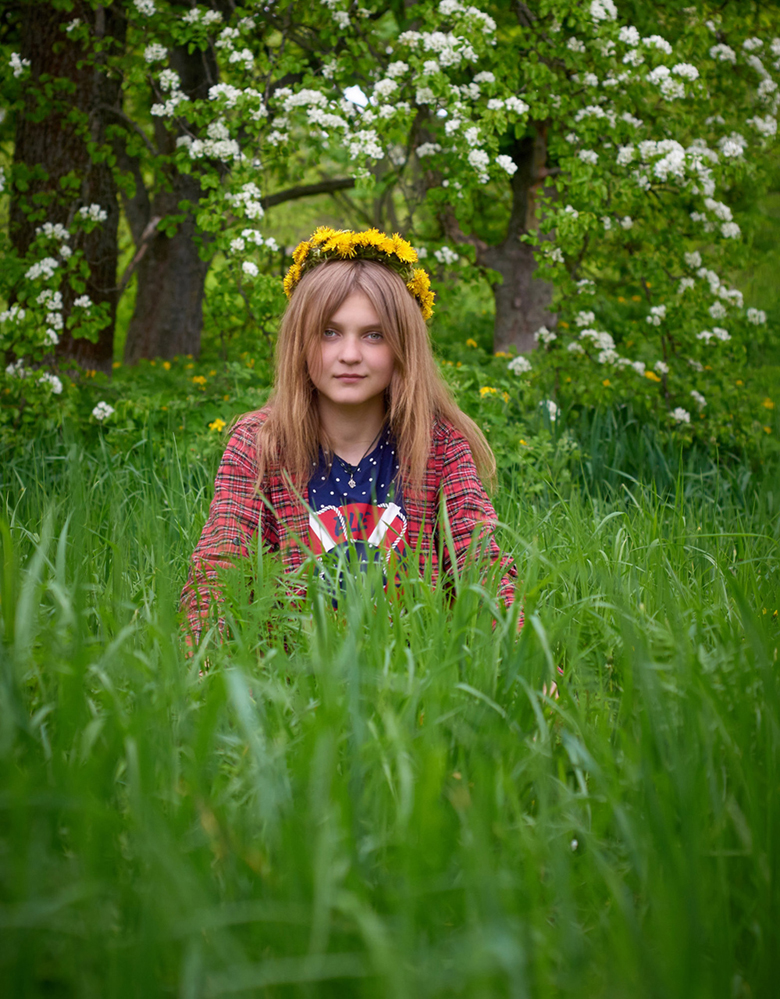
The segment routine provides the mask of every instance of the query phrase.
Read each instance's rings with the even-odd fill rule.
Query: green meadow
[[[447,591],[417,577],[387,594],[371,576],[351,579],[335,611],[326,585],[312,576],[305,601],[289,599],[273,559],[260,553],[225,579],[229,640],[210,640],[192,660],[183,655],[177,604],[191,551],[207,513],[215,464],[178,451],[175,438],[148,437],[124,455],[104,447],[41,441],[1,456],[3,505],[0,511],[0,982],[7,997],[456,997],[768,997],[776,994],[780,948],[780,687],[778,683],[779,469],[657,456],[658,475],[640,480],[614,463],[634,447],[617,433],[614,453],[580,460],[566,481],[540,467],[532,480],[505,471],[496,494],[504,546],[517,557],[527,623],[516,638],[516,617],[496,606],[494,581],[472,570]]]

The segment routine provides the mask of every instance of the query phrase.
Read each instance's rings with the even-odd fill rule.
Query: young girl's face
[[[347,297],[327,323],[318,343],[313,348],[308,358],[309,374],[321,398],[340,408],[362,406],[382,397],[392,378],[394,367],[393,352],[383,333],[380,320],[370,300],[361,292],[355,292]]]

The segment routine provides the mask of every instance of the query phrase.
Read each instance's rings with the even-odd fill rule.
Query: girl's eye
[[[339,334],[335,330],[328,328],[323,331],[323,337],[329,339],[335,338]]]
[[[366,334],[367,339],[373,342],[377,342],[383,340],[383,334],[378,331],[373,331]]]

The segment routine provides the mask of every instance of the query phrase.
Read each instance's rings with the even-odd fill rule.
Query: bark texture
[[[99,204],[107,213],[107,220],[89,234],[79,234],[70,247],[84,250],[89,269],[86,291],[93,302],[109,304],[110,321],[95,343],[63,331],[56,353],[62,358],[76,360],[85,367],[111,372],[117,297],[117,237],[119,214],[116,183],[110,166],[102,157],[92,158],[87,143],[106,148],[106,106],[119,101],[120,80],[107,74],[99,61],[89,62],[80,44],[71,40],[61,27],[78,15],[101,41],[112,36],[121,45],[124,34],[124,22],[113,7],[92,9],[87,3],[76,3],[70,11],[58,10],[44,0],[31,0],[22,7],[21,56],[30,60],[31,85],[27,89],[24,110],[18,115],[14,153],[14,176],[24,176],[27,189],[13,188],[9,217],[9,233],[16,252],[26,254],[38,227],[44,220],[69,225],[80,205]],[[65,285],[61,288],[66,319],[77,293]],[[53,96],[44,100],[41,76],[57,79]]]
[[[137,248],[135,263],[137,290],[135,309],[129,326],[125,348],[125,362],[132,365],[142,358],[171,357],[184,354],[198,355],[200,351],[205,280],[210,262],[200,257],[194,217],[190,212],[172,235],[158,231],[158,223],[167,216],[179,214],[181,201],[197,202],[203,193],[197,175],[182,175],[172,165],[167,171],[164,183],[150,199],[145,188],[140,166],[124,154],[124,165],[135,175],[135,196],[124,201],[126,212]],[[208,53],[179,48],[171,52],[171,66],[179,75],[183,91],[194,100],[206,97],[209,88],[217,82],[217,65]],[[156,150],[168,156],[175,151],[176,136],[157,119],[155,131]]]

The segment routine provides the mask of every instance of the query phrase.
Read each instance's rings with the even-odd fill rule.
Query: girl
[[[514,599],[516,568],[499,550],[492,533],[497,517],[482,482],[495,474],[495,459],[480,429],[455,404],[435,365],[426,324],[432,313],[433,297],[426,272],[413,268],[418,255],[407,241],[372,230],[359,233],[321,228],[297,247],[283,287],[290,301],[279,330],[274,391],[266,408],[238,419],[218,470],[210,514],[192,558],[190,575],[181,597],[195,644],[220,598],[216,576],[239,556],[247,557],[256,531],[264,548],[279,552],[286,572],[296,572],[310,552],[322,560],[347,551],[361,560],[419,557],[421,570],[430,564],[433,579],[451,572],[453,554],[459,568],[479,549],[502,565],[501,595],[508,606]],[[452,544],[439,543],[445,510]]]

